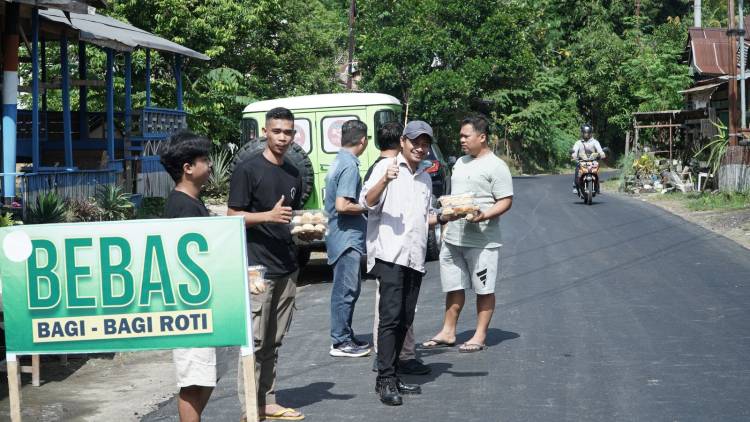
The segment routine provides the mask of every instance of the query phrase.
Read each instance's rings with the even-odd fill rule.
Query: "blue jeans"
[[[331,340],[334,346],[354,339],[354,334],[351,326],[356,302],[359,297],[361,289],[360,267],[361,253],[353,248],[349,248],[340,256],[334,264],[333,279],[333,284],[331,292]]]

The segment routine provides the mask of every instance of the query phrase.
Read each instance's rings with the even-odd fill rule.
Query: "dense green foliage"
[[[621,150],[632,112],[682,107],[680,91],[692,83],[683,55],[689,26],[692,22],[692,1],[686,0],[566,0],[357,0],[356,53],[362,77],[361,90],[390,93],[409,105],[409,116],[432,122],[444,151],[457,154],[458,121],[469,112],[483,112],[492,118],[498,146],[523,162],[525,170],[552,168],[565,163],[568,149],[578,136],[578,125],[587,121],[594,124],[596,137],[617,152]],[[348,0],[112,0],[104,12],[211,56],[211,61],[188,60],[185,67],[185,105],[190,113],[190,125],[220,144],[237,141],[241,108],[251,100],[344,90],[336,74],[346,61]],[[156,105],[173,108],[175,101],[172,55],[154,54],[153,88]],[[726,1],[703,0],[704,26],[726,26]],[[135,107],[143,106],[145,52],[134,51]],[[104,56],[97,48],[90,47],[91,75],[103,75]],[[117,86],[122,88],[122,54],[117,57]],[[103,92],[92,93],[94,105],[102,98]],[[117,89],[118,104],[122,104],[122,89]],[[77,49],[72,45],[70,55],[74,60]],[[48,54],[56,54],[54,45]]]
[[[681,95],[677,92],[690,84],[687,66],[680,63],[687,32],[682,18],[688,10],[686,1],[642,2],[640,18],[635,18],[634,2],[614,1],[534,1],[511,0],[446,2],[434,0],[364,1],[359,53],[367,89],[386,91],[409,100],[414,114],[438,124],[441,140],[455,153],[457,119],[474,110],[494,116],[499,138],[508,138],[512,151],[527,165],[550,168],[565,161],[568,150],[577,137],[579,124],[592,121],[600,140],[619,150],[633,111],[681,107]]]

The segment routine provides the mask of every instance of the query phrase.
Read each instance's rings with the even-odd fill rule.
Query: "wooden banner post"
[[[19,372],[18,362],[15,354],[11,353],[6,353],[6,357],[8,381],[9,392],[10,412],[11,422],[21,422],[21,404]]]
[[[241,347],[242,358],[241,356],[244,381],[245,412],[247,422],[259,422],[257,395],[255,373],[255,359],[252,347]]]

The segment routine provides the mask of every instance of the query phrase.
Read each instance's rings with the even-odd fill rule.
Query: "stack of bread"
[[[472,220],[475,214],[480,210],[479,206],[475,204],[475,198],[473,193],[465,193],[467,194],[441,196],[438,200],[442,208],[442,214],[448,216],[464,217],[468,220]]]
[[[293,217],[290,224],[292,234],[295,241],[303,243],[315,240],[323,240],[328,229],[328,217],[325,212],[321,211],[307,210],[301,210],[299,211],[294,211]]]

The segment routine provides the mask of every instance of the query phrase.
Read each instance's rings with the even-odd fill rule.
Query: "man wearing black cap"
[[[395,158],[381,160],[374,168],[371,176],[361,191],[359,203],[368,209],[367,244],[367,270],[380,278],[379,291],[380,295],[377,357],[378,367],[376,390],[382,402],[387,405],[402,405],[402,394],[420,394],[422,389],[417,385],[404,384],[396,375],[398,356],[403,344],[407,330],[412,324],[422,278],[424,274],[428,225],[449,222],[449,217],[431,214],[432,181],[422,162],[433,141],[433,132],[431,127],[423,121],[412,121],[407,124],[401,138],[402,151]]]

